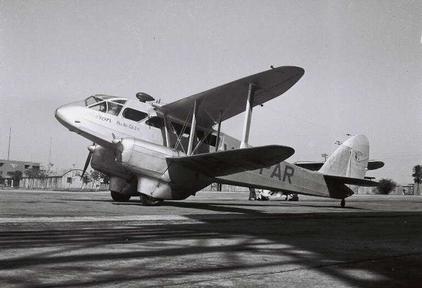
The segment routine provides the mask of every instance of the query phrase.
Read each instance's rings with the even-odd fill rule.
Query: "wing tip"
[[[267,147],[270,149],[271,149],[275,150],[276,154],[278,151],[280,154],[280,156],[284,156],[285,157],[287,155],[286,159],[291,156],[295,153],[295,149],[289,146],[277,145],[269,145],[265,146],[260,146],[263,147]]]
[[[301,67],[297,66],[281,66],[273,68],[272,68],[268,71],[283,72],[290,73],[299,76],[299,78],[303,76],[305,72],[305,69]]]

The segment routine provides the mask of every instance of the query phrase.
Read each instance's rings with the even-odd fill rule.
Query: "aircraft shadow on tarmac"
[[[366,208],[354,207],[351,205],[341,208],[337,202],[331,202],[333,203],[328,205],[316,204],[310,204],[308,200],[307,203],[299,202],[293,203],[285,201],[272,201],[244,203],[233,203],[235,202],[226,203],[198,202],[169,201],[168,201],[166,201],[159,205],[164,206],[169,206],[185,208],[200,209],[221,212],[227,212],[251,214],[262,214],[262,212],[258,210],[253,209],[239,208],[242,207],[254,207],[261,208],[262,206],[269,207],[279,207],[281,210],[284,207],[295,207],[299,206],[303,207],[326,208],[330,208],[339,209],[344,211],[351,210],[370,210]],[[116,202],[112,200],[104,199],[64,199],[64,200],[76,202],[108,202],[118,206],[142,206],[142,203],[138,200],[132,200],[125,202]]]
[[[347,212],[347,209],[360,210],[369,210],[369,209],[357,207],[349,206],[342,208],[336,203],[334,202],[330,205],[313,204],[305,203],[298,203],[294,204],[287,202],[272,201],[268,202],[239,203],[218,203],[200,202],[202,203],[192,202],[166,201],[161,205],[166,206],[183,207],[201,209],[214,211],[242,213],[249,213],[256,214],[254,213],[262,214],[262,212],[253,209],[239,208],[240,207],[255,207],[259,208],[266,207],[279,207],[282,213],[283,207],[304,207],[327,208],[333,208],[342,210]],[[234,209],[231,212],[230,209]]]
[[[298,203],[294,204],[287,202],[272,201],[268,202],[239,203],[232,202],[228,203],[223,203],[205,202],[194,202],[172,201],[166,201],[159,205],[164,206],[170,206],[182,208],[186,208],[197,209],[220,212],[228,212],[250,214],[269,214],[260,211],[262,207],[276,207],[280,209],[280,212],[282,212],[283,207],[299,207],[328,208],[338,209],[343,211],[352,210],[365,210],[367,211],[371,209],[349,206],[342,208],[335,202],[332,203],[332,205],[327,205],[304,203]],[[116,202],[109,200],[99,200],[105,202],[110,202],[114,205],[124,206],[129,205],[138,206],[142,206],[141,201]],[[95,200],[76,200],[79,201],[97,201]],[[255,207],[256,209],[252,209]]]
[[[416,287],[422,279],[420,271],[422,264],[422,216],[421,212],[383,214],[382,218],[373,213],[360,215],[344,212],[322,217],[315,212],[315,218],[298,216],[290,218],[256,219],[251,218],[240,220],[203,220],[193,223],[170,223],[147,225],[131,222],[124,224],[103,223],[55,224],[48,229],[12,230],[0,229],[0,246],[3,252],[0,261],[0,283],[25,287],[92,287],[104,285],[122,285],[131,284],[160,286],[178,283],[189,283],[193,276],[199,283],[213,281],[235,274],[239,285],[247,283],[255,278],[242,279],[244,275],[256,274],[263,286],[274,277],[286,277],[296,272],[306,278],[307,273],[316,273],[334,280],[347,286],[362,287]],[[31,271],[30,275],[22,278],[22,271]],[[46,277],[54,277],[43,284]],[[234,210],[245,214],[244,209]],[[225,209],[220,206],[210,209]],[[194,203],[200,207],[206,204]],[[5,254],[9,249],[14,252]],[[63,275],[63,279],[54,279]]]
[[[231,204],[211,203],[203,202],[199,203],[191,202],[172,202],[168,201],[163,203],[162,205],[183,208],[190,208],[210,211],[221,212],[239,213],[246,214],[267,214],[259,210],[244,208],[242,207],[255,207],[258,205],[253,205]]]

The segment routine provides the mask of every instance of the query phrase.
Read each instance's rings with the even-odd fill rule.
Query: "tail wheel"
[[[114,191],[110,191],[112,199],[117,202],[125,202],[129,201],[129,200],[131,196],[126,194],[119,193]]]
[[[156,206],[162,203],[164,201],[161,199],[157,199],[147,195],[141,193],[140,195],[140,199],[143,205],[146,206]]]
[[[345,206],[345,199],[342,199],[340,203],[341,207],[344,208]]]

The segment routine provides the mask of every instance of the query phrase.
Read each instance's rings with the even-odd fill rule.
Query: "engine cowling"
[[[123,166],[138,176],[138,182],[137,186],[138,192],[148,195],[155,198],[164,199],[174,199],[176,198],[170,184],[171,180],[168,170],[168,164],[166,158],[171,157],[177,157],[184,156],[184,153],[166,147],[142,140],[130,138],[124,138],[119,141],[118,146],[118,154],[117,161]]]
[[[106,174],[110,176],[116,176],[122,178],[126,180],[130,180],[133,176],[130,172],[119,163],[115,162],[115,152],[111,150],[98,145],[92,147],[92,155],[91,164],[92,168]]]
[[[170,181],[167,171],[168,167],[166,159],[168,157],[178,157],[184,155],[183,153],[166,147],[142,140],[130,138],[124,138],[119,141],[118,146],[118,154],[117,161],[121,163],[121,165],[129,169],[135,173],[162,180],[168,182]]]

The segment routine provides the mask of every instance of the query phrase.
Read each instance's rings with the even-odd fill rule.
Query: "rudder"
[[[365,135],[357,135],[350,138],[337,148],[331,156],[327,160],[318,172],[328,175],[340,176],[363,179],[365,175],[367,168],[369,157],[369,141]]]

